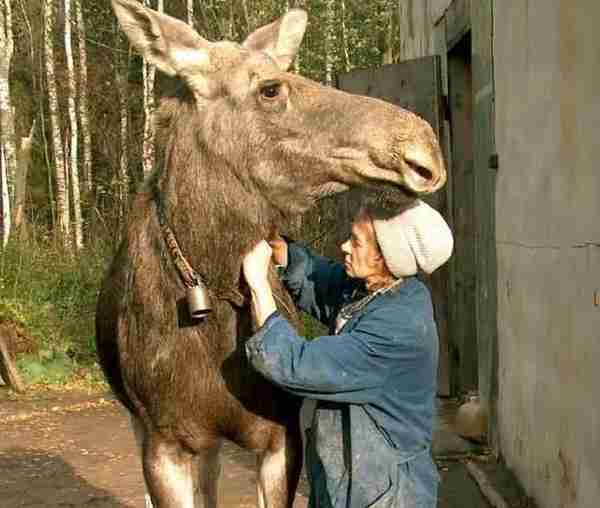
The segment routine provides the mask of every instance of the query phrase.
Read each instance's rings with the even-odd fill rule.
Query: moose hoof
[[[145,508],[153,508],[153,505],[150,497],[149,494],[145,494]]]

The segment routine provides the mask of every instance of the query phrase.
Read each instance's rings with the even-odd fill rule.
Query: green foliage
[[[321,323],[306,313],[301,313],[301,319],[304,338],[312,339],[316,337],[321,336],[327,333],[327,328]]]
[[[96,359],[94,335],[94,314],[99,285],[106,268],[109,246],[99,242],[75,256],[68,256],[53,244],[37,240],[12,241],[0,255],[0,318],[13,321],[22,325],[26,331],[39,344],[39,353],[19,358],[17,364],[28,382],[60,383],[65,381],[81,367],[93,365]]]
[[[128,65],[127,89],[125,95],[129,117],[127,147],[130,189],[137,187],[141,179],[143,112],[142,89],[142,58],[128,46],[118,28],[109,2],[81,0],[85,23],[88,80],[87,93],[92,143],[94,192],[82,194],[84,228],[88,231],[84,251],[69,255],[57,247],[53,154],[44,69],[43,0],[28,0],[15,3],[12,20],[15,46],[10,78],[18,139],[27,134],[36,120],[26,194],[26,221],[34,231],[26,241],[13,236],[8,247],[0,253],[0,317],[21,323],[40,345],[40,354],[19,358],[19,366],[28,380],[36,382],[63,382],[82,365],[95,365],[94,336],[94,310],[98,288],[112,245],[109,240],[97,240],[89,231],[103,229],[103,236],[114,236],[121,223],[119,162],[122,150],[120,134],[119,90],[115,83],[115,70],[121,65]],[[381,65],[384,53],[393,54],[399,43],[397,24],[398,3],[390,0],[205,0],[195,3],[195,29],[211,41],[228,39],[240,42],[253,30],[274,20],[291,7],[303,7],[309,14],[309,25],[294,68],[301,74],[318,81],[325,81],[327,63],[331,63],[333,74],[359,67],[376,67]],[[53,34],[62,139],[69,139],[65,128],[67,87],[65,59],[63,13],[57,8],[58,20]],[[165,2],[166,13],[185,20],[187,2],[183,0]],[[319,212],[319,227],[306,234],[305,238],[322,238],[334,221]],[[324,334],[324,327],[304,315],[305,334],[310,337]],[[162,88],[157,81],[157,96]]]
[[[17,367],[25,380],[29,384],[37,384],[41,383],[48,384],[64,384],[70,379],[78,367],[76,362],[65,353],[60,351],[44,351],[37,355],[26,355],[18,359],[16,363]]]

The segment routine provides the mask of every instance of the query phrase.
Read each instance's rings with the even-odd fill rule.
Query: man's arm
[[[310,314],[324,324],[329,325],[333,316],[338,310],[343,299],[361,284],[359,280],[349,278],[342,265],[327,258],[318,255],[305,246],[295,242],[288,242],[287,254],[288,264],[281,278],[292,297],[298,308]]]
[[[258,326],[262,326],[270,315],[277,311],[277,307],[274,298],[268,279],[268,273],[273,251],[267,242],[263,240],[256,245],[243,259],[243,271],[251,292],[252,304],[256,321]]]
[[[320,337],[311,341],[304,340],[285,319],[277,313],[271,315],[260,330],[247,342],[246,349],[250,363],[263,375],[286,390],[301,396],[332,401],[352,403],[367,403],[374,400],[390,375],[397,369],[408,367],[421,352],[418,347],[417,331],[411,316],[407,315],[402,323],[402,309],[382,307],[373,311],[350,333]]]

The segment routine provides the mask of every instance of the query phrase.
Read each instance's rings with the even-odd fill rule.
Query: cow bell
[[[186,289],[186,297],[190,314],[193,319],[200,319],[206,317],[212,310],[207,288],[201,279],[193,286]]]

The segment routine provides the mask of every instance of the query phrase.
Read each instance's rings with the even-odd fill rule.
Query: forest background
[[[94,339],[94,312],[99,285],[119,241],[121,228],[127,216],[130,197],[155,165],[152,115],[160,96],[160,78],[129,46],[117,24],[108,0],[0,0],[0,333],[12,338],[11,348],[16,357],[18,369],[27,383],[52,385],[70,383],[93,384],[102,380],[96,362]],[[399,53],[400,7],[398,0],[142,0],[144,4],[186,21],[208,40],[243,40],[248,33],[273,20],[291,7],[303,7],[309,14],[308,30],[292,71],[331,86],[337,73],[394,62]],[[304,224],[315,239],[323,239],[324,210],[318,210]]]

